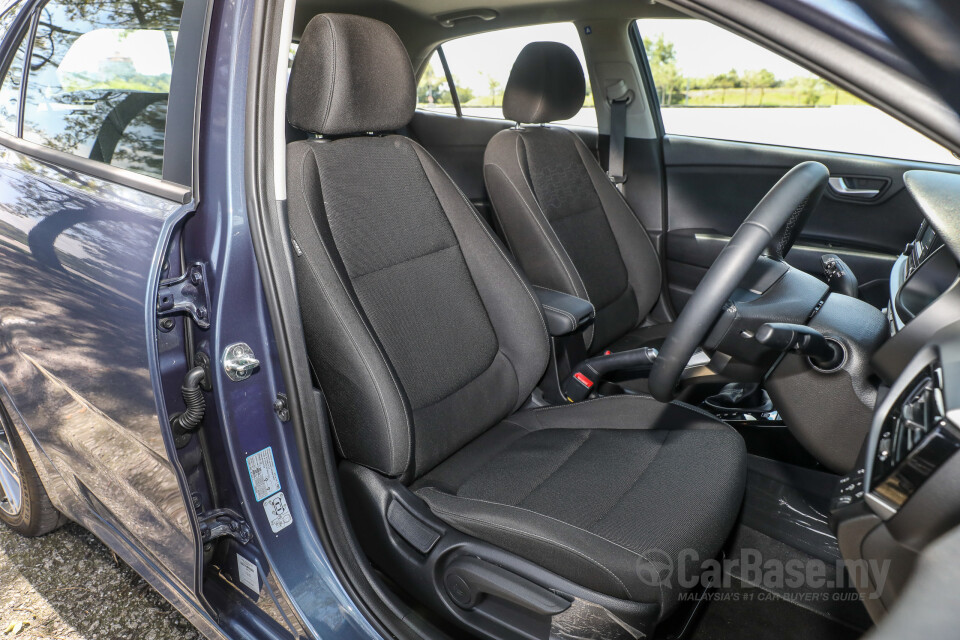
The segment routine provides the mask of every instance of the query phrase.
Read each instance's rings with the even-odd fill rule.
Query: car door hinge
[[[228,509],[216,509],[198,514],[201,537],[203,544],[227,536],[232,537],[243,545],[250,541],[252,534],[249,526],[241,516],[232,510]]]
[[[183,275],[176,278],[161,281],[158,288],[157,307],[157,316],[162,317],[182,313],[188,313],[201,329],[206,329],[210,327],[209,315],[210,301],[204,263],[197,262],[189,266]]]

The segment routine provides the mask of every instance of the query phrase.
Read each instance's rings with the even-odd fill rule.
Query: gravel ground
[[[20,537],[0,524],[0,640],[17,639],[91,640],[95,639],[178,640],[200,639],[199,633],[186,620],[134,571],[116,557],[88,531],[72,523],[45,537],[31,539]]]

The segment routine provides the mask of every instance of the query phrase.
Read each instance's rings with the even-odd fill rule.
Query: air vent
[[[898,399],[885,421],[874,455],[871,483],[873,496],[883,502],[888,509],[897,510],[960,446],[960,442],[949,427],[945,418],[945,408],[942,387],[943,373],[938,363],[932,363],[918,376]]]
[[[909,452],[913,450],[934,427],[943,421],[945,412],[940,381],[942,373],[939,367],[933,365],[915,383],[910,391],[891,415],[893,419],[892,439],[888,438],[886,450],[883,446],[878,448],[878,458],[882,463],[887,456],[894,461],[902,461]]]

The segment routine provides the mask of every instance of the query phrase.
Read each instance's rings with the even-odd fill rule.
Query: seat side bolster
[[[288,213],[292,239],[296,244],[294,265],[309,354],[332,411],[337,417],[333,432],[344,457],[394,477],[402,477],[412,469],[413,433],[409,404],[395,373],[363,313],[327,232],[317,166],[312,147],[317,142],[303,141],[288,144]]]
[[[573,263],[541,210],[526,178],[520,156],[522,142],[520,131],[504,130],[495,135],[489,143],[484,155],[484,179],[495,214],[506,239],[520,265],[534,284],[577,296],[589,300],[585,287]]]
[[[571,137],[597,193],[619,249],[622,261],[626,267],[630,284],[636,297],[639,314],[637,324],[643,321],[652,309],[660,295],[662,278],[659,256],[649,235],[621,194],[611,182],[586,146],[576,134],[569,132]]]

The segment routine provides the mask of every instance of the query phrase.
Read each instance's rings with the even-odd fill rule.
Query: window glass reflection
[[[24,139],[62,151],[161,178],[166,110],[182,2],[173,0],[104,1],[54,0],[42,8],[31,58],[25,103],[23,133]]]

